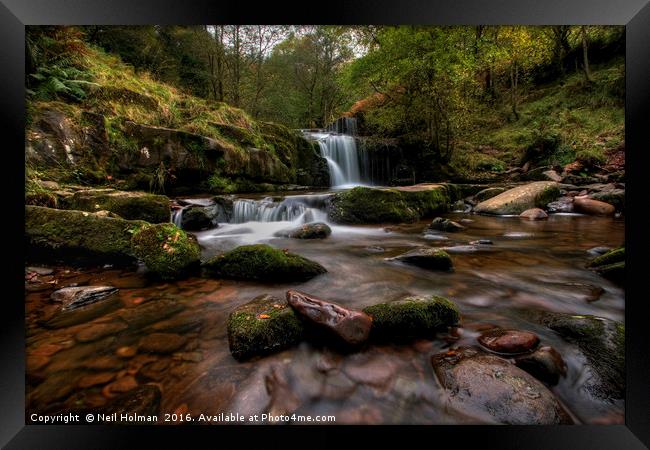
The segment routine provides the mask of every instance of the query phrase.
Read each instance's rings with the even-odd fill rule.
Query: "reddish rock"
[[[372,324],[372,318],[368,315],[361,311],[347,309],[339,305],[316,298],[294,290],[290,290],[286,292],[287,301],[296,312],[310,322],[330,330],[348,344],[353,345],[357,345],[361,344],[367,340],[369,335]]]
[[[92,374],[84,376],[78,380],[78,387],[83,389],[88,388],[94,386],[106,384],[115,378],[116,374],[112,372],[101,372],[103,373]]]
[[[548,218],[548,214],[543,210],[539,208],[532,208],[523,212],[518,216],[529,220],[540,220]]]
[[[179,349],[186,343],[187,339],[184,337],[176,334],[168,333],[153,333],[143,337],[140,341],[139,348],[142,352],[159,353],[171,353]]]
[[[106,386],[102,392],[108,397],[112,397],[116,394],[127,392],[138,387],[138,383],[133,376],[125,376],[118,379],[110,384]]]
[[[585,197],[575,197],[573,202],[575,211],[580,212],[585,214],[598,215],[613,215],[615,211],[615,207],[611,204],[596,200]]]
[[[135,347],[125,346],[124,347],[117,348],[116,353],[119,357],[127,359],[132,357],[137,353],[137,349]]]
[[[96,324],[92,324],[78,332],[75,336],[75,339],[79,342],[91,342],[110,335],[116,334],[126,329],[127,325],[121,321],[116,321],[116,322]]]
[[[536,347],[539,342],[539,338],[533,333],[525,331],[513,330],[494,329],[485,332],[478,337],[479,343],[490,350],[499,353],[507,353],[509,354],[526,352]]]

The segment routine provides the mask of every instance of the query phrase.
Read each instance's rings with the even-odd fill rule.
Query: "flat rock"
[[[89,305],[105,299],[118,292],[117,288],[109,286],[85,286],[81,287],[68,287],[54,291],[51,295],[51,299],[62,304],[62,310],[73,310],[77,308]]]
[[[528,209],[536,207],[544,207],[559,196],[559,189],[557,183],[546,181],[540,181],[527,184],[510,189],[496,196],[481,202],[473,209],[477,213],[496,215],[517,215]]]
[[[540,382],[524,371],[502,358],[471,348],[466,347],[434,355],[431,360],[436,377],[447,393],[449,406],[483,423],[491,423],[521,425],[552,425],[573,423],[569,416],[552,393]]]
[[[485,332],[478,337],[478,341],[481,345],[494,352],[511,354],[516,353],[521,353],[529,351],[536,347],[539,342],[538,336],[531,332],[516,330],[493,329]]]
[[[144,352],[155,353],[171,353],[185,345],[187,339],[183,336],[171,333],[153,333],[141,338],[139,345],[139,350]]]
[[[607,216],[615,214],[615,207],[611,204],[585,197],[577,196],[579,197],[574,197],[574,202],[573,202],[575,211],[580,212],[585,214],[596,215],[602,215]]]
[[[548,218],[548,214],[543,210],[539,208],[532,208],[522,212],[519,216],[519,217],[530,220],[541,220],[546,219]]]
[[[372,318],[363,312],[345,308],[337,304],[319,299],[301,292],[293,290],[289,290],[286,294],[287,302],[298,314],[309,322],[329,330],[347,344],[352,345],[358,345],[363,343],[368,339],[372,324]]]

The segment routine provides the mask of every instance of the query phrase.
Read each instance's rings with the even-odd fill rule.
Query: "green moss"
[[[557,199],[560,195],[560,188],[556,185],[550,185],[543,190],[536,196],[535,201],[535,206],[542,209],[546,209],[547,204]]]
[[[279,351],[297,344],[301,341],[304,333],[304,327],[300,319],[288,305],[286,301],[267,295],[262,295],[239,307],[230,314],[227,325],[229,345],[233,357],[240,360],[249,358],[258,355],[263,355]]]
[[[80,191],[76,193],[66,201],[64,206],[68,209],[72,209],[92,212],[100,210],[107,210],[113,212],[126,219],[131,220],[143,220],[152,223],[162,223],[170,221],[170,211],[169,200],[166,196],[143,193],[124,192],[111,190],[89,190],[87,191]]]
[[[25,206],[25,236],[28,249],[28,256],[37,259],[60,259],[72,263],[134,263],[135,259],[131,247],[131,235],[140,227],[146,225],[146,222],[134,221],[105,217],[99,217],[89,212],[59,210],[36,206]]]
[[[625,247],[619,247],[619,248],[611,250],[595,258],[588,263],[587,267],[593,268],[607,265],[611,264],[625,261]]]
[[[134,233],[131,242],[134,254],[143,261],[151,272],[165,279],[171,279],[186,275],[188,271],[199,264],[200,256],[200,248],[195,238],[171,223],[146,226]]]
[[[457,305],[447,299],[437,296],[412,297],[388,303],[383,303],[367,307],[363,311],[373,317],[373,324],[371,332],[371,338],[383,341],[390,340],[406,340],[419,337],[430,338],[438,331],[457,324],[460,318],[460,314]]]
[[[594,148],[587,149],[581,150],[576,153],[576,160],[583,164],[586,168],[593,168],[601,165],[607,160],[602,150]]]
[[[203,264],[207,272],[216,277],[251,280],[270,281],[301,281],[309,279],[326,272],[325,268],[319,264],[303,257],[284,250],[279,250],[263,244],[239,246],[231,251],[215,257]]]
[[[330,219],[338,223],[356,224],[373,223],[392,223],[413,222],[418,219],[418,213],[405,202],[401,193],[395,190],[383,190],[361,187],[357,187],[348,191],[338,193],[333,196],[329,213]]]

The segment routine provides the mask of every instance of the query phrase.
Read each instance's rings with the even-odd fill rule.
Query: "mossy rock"
[[[586,390],[596,397],[603,399],[622,399],[625,392],[625,326],[621,323],[609,319],[588,315],[574,315],[542,311],[530,311],[526,313],[528,318],[553,330],[569,342],[576,344],[587,360],[589,364],[588,370],[593,370],[596,376],[589,377],[584,386]]]
[[[136,262],[131,246],[132,234],[148,223],[141,221],[133,221],[116,218],[106,217],[84,211],[60,210],[37,206],[25,206],[25,236],[28,259],[41,260],[60,260],[73,264],[132,264]]]
[[[170,221],[170,202],[166,196],[150,194],[142,192],[128,192],[109,189],[81,190],[66,199],[65,204],[66,209],[72,209],[93,212],[100,210],[108,210],[128,220],[143,220],[152,223],[164,223]]]
[[[383,303],[367,307],[362,310],[373,318],[373,324],[371,332],[371,339],[382,341],[402,341],[417,338],[432,338],[436,332],[457,324],[460,319],[459,309],[455,303],[443,297],[433,295],[429,296],[411,297],[387,303]]]
[[[415,222],[419,216],[416,210],[408,205],[399,191],[374,189],[363,187],[357,187],[350,190],[337,193],[331,198],[328,213],[330,219],[336,223],[351,224],[386,223],[408,223]]]
[[[237,247],[233,250],[217,256],[204,263],[204,267],[210,275],[217,277],[247,280],[274,281],[280,282],[287,281],[305,281],[328,271],[324,267],[317,263],[301,256],[263,244],[256,244]]]
[[[150,272],[164,279],[174,279],[185,275],[193,268],[198,266],[200,261],[200,248],[195,238],[174,225],[170,223],[151,225],[143,227],[134,234],[131,241],[134,254],[144,262]]]
[[[624,284],[625,274],[625,248],[623,247],[612,250],[595,258],[587,264],[587,267],[597,272],[597,273],[615,283]]]
[[[261,295],[234,310],[229,317],[227,326],[229,346],[233,357],[239,360],[247,359],[253,356],[270,354],[296,345],[302,340],[304,332],[304,325],[300,319],[286,301],[269,295]]]
[[[595,268],[616,263],[625,261],[625,247],[618,247],[620,248],[613,249],[595,258],[588,263],[587,267],[591,268]]]
[[[208,211],[208,208],[197,206],[191,206],[182,211],[181,226],[184,230],[193,231],[198,231],[208,229],[214,227],[211,215]]]
[[[392,258],[392,260],[398,261],[431,270],[438,270],[449,271],[453,269],[453,262],[449,254],[443,250],[435,248],[418,248]]]

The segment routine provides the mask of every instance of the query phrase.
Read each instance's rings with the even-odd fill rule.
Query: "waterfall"
[[[335,187],[369,184],[367,179],[361,176],[367,171],[367,158],[358,152],[355,137],[357,130],[356,118],[341,118],[324,130],[315,131],[311,130],[303,130],[304,136],[318,143],[321,155],[327,162],[330,175],[330,186]]]

